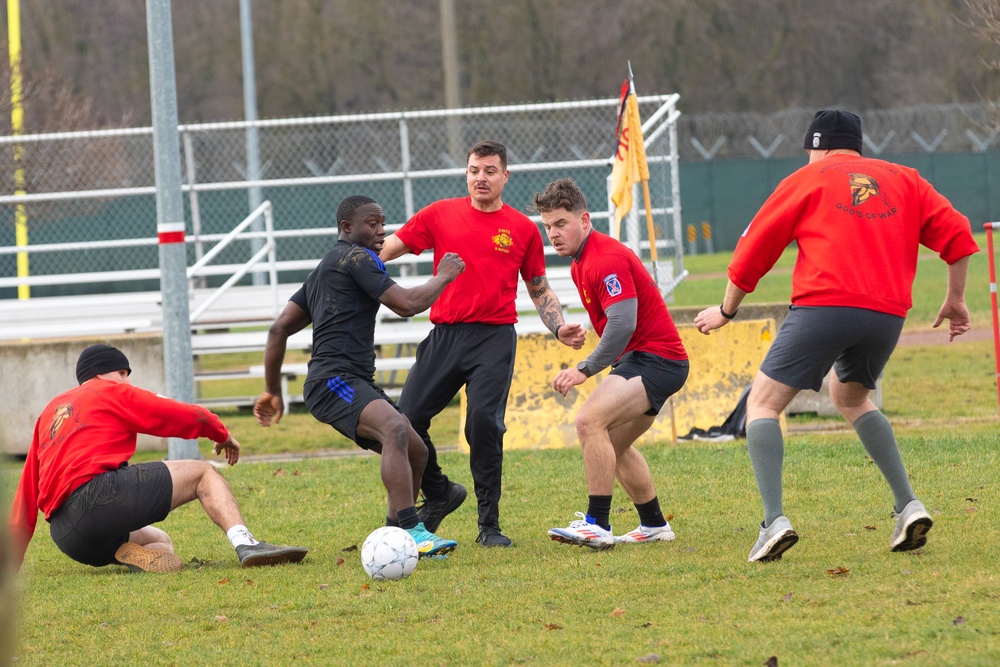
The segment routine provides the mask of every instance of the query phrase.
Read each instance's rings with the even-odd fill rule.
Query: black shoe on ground
[[[426,498],[417,509],[419,521],[424,524],[425,530],[435,534],[444,518],[458,508],[466,500],[467,492],[463,485],[452,482],[447,494],[439,498]]]
[[[308,548],[303,547],[276,545],[265,542],[259,542],[253,545],[241,545],[236,547],[236,552],[243,568],[257,567],[300,562],[308,552]]]
[[[499,527],[481,527],[480,533],[476,540],[481,546],[489,548],[494,547],[512,547],[512,541],[500,531]]]

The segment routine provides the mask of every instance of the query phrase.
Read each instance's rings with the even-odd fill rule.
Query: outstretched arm
[[[379,258],[384,262],[387,262],[411,251],[394,233],[386,237],[383,242],[383,247],[379,254]]]
[[[566,323],[563,316],[561,303],[558,297],[551,288],[545,276],[539,276],[529,281],[525,281],[526,287],[543,323],[557,338],[562,343],[575,349],[580,349],[583,345],[585,338],[585,331],[580,323]]]
[[[734,317],[747,292],[738,287],[730,280],[727,285],[723,301],[720,307],[714,306],[704,309],[695,317],[694,322],[698,331],[707,335],[712,330],[720,328],[729,322],[731,318],[724,316],[723,312]]]
[[[949,341],[953,341],[955,337],[966,333],[971,327],[970,318],[965,299],[965,292],[970,256],[966,256],[948,266],[948,286],[946,296],[933,327],[937,328],[945,319],[949,319]]]
[[[422,285],[408,289],[402,287],[397,284],[391,286],[379,297],[379,301],[388,307],[395,313],[402,317],[411,317],[429,308],[438,297],[446,286],[454,280],[465,269],[465,264],[456,253],[445,253],[438,265],[436,274]]]
[[[288,337],[305,328],[311,321],[310,315],[297,304],[290,301],[269,329],[264,355],[265,377],[265,391],[255,401],[253,412],[259,424],[266,427],[279,422],[284,408],[281,390],[281,368],[286,350]]]

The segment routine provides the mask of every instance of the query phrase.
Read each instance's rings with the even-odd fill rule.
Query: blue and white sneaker
[[[611,530],[607,530],[596,524],[590,516],[580,512],[575,513],[580,519],[573,521],[565,528],[553,528],[547,532],[551,539],[562,543],[588,547],[597,550],[605,550],[613,548],[615,544],[615,538]]]
[[[417,545],[419,558],[424,558],[444,555],[454,550],[457,546],[457,542],[453,540],[444,539],[427,530],[423,523],[418,523],[415,527],[406,530],[414,539]]]

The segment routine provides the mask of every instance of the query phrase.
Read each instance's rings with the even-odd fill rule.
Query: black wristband
[[[554,330],[554,335],[558,341],[559,337],[559,331],[564,324],[559,324],[561,325],[557,325],[557,327],[555,331]]]
[[[724,310],[723,305],[720,304],[719,309],[720,313],[725,319],[730,320],[734,319],[738,313],[738,309],[731,314],[728,313]]]

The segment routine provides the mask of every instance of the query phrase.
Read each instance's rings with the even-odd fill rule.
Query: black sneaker
[[[425,498],[422,504],[417,509],[419,521],[424,524],[425,529],[434,534],[445,517],[461,506],[467,495],[467,491],[463,485],[452,482],[447,494],[439,498]]]
[[[241,545],[236,547],[236,552],[243,568],[257,567],[300,562],[308,552],[308,548],[303,547],[276,545],[265,542],[259,542],[253,545]]]
[[[491,526],[489,527],[481,527],[480,533],[476,540],[481,546],[489,548],[494,547],[512,547],[512,541],[500,531],[498,527]]]

